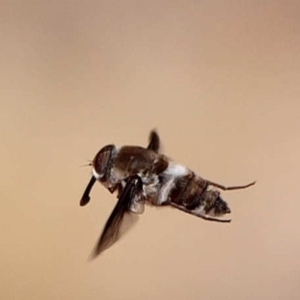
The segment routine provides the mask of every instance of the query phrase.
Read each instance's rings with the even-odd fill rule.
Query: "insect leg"
[[[227,187],[217,183],[207,180],[206,181],[208,186],[213,186],[223,190],[231,190],[244,189],[249,187],[255,184],[257,182],[255,181],[246,185],[238,186],[231,186]]]
[[[197,215],[192,211],[188,209],[187,209],[183,206],[177,204],[173,202],[170,202],[169,204],[174,207],[185,212],[190,214],[201,218],[207,221],[211,221],[223,223],[229,223],[232,221],[229,219],[221,219],[210,217],[208,217],[204,215],[197,214]]]

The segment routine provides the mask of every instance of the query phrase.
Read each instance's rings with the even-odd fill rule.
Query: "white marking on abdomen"
[[[172,162],[170,162],[168,168],[162,173],[167,176],[179,177],[186,176],[189,172],[188,168],[185,166],[180,164],[176,164]]]
[[[168,197],[172,188],[174,187],[174,176],[173,178],[169,178],[171,179],[165,183],[164,184],[160,191],[157,201],[158,206],[159,205],[162,205],[163,203],[168,201]]]
[[[189,174],[189,170],[186,166],[172,162],[170,162],[167,169],[162,173],[162,175],[166,181],[163,185],[160,192],[158,197],[157,202],[158,205],[162,205],[163,203],[168,201],[168,198],[172,189],[173,187],[174,189],[174,182],[177,177],[183,177]]]
[[[197,215],[201,216],[205,216],[206,215],[204,209],[204,205],[200,205],[194,209],[193,212],[194,213]]]

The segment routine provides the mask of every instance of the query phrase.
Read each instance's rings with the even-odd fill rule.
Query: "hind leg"
[[[231,190],[244,189],[254,185],[257,182],[255,181],[246,185],[238,186],[231,186],[227,187],[217,183],[207,180],[206,181],[208,186],[213,186],[223,190]]]

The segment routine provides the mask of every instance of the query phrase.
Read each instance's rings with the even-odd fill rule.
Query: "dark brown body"
[[[136,146],[124,146],[118,149],[113,145],[108,145],[101,149],[95,157],[92,163],[93,169],[93,176],[81,200],[81,205],[87,204],[89,200],[89,192],[95,181],[97,180],[107,188],[111,193],[117,192],[118,202],[104,229],[103,233],[97,245],[94,255],[95,256],[109,247],[119,238],[123,220],[126,217],[142,213],[144,210],[144,205],[148,204],[157,206],[168,205],[202,218],[206,220],[221,222],[229,222],[231,221],[218,218],[225,214],[231,213],[227,204],[220,196],[219,191],[209,188],[212,186],[225,190],[240,189],[248,187],[254,184],[255,182],[243,186],[225,187],[216,183],[206,180],[198,176],[186,167],[173,161],[164,155],[159,153],[159,137],[155,131],[150,132],[149,144],[147,148]]]

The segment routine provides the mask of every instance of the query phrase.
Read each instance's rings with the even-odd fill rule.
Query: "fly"
[[[127,146],[117,147],[112,144],[103,147],[96,155],[91,163],[92,167],[92,176],[86,188],[80,201],[81,206],[87,205],[90,200],[90,192],[95,182],[98,181],[111,193],[117,193],[117,203],[106,223],[94,250],[91,256],[94,258],[114,244],[130,226],[138,219],[138,215],[142,214],[144,210],[145,204],[156,206],[170,206],[208,221],[223,222],[229,222],[232,220],[220,218],[223,216],[230,213],[231,211],[228,205],[222,198],[219,191],[215,188],[222,190],[234,190],[247,188],[255,184],[255,181],[246,185],[227,187],[209,180],[204,179],[185,166],[174,161],[160,152],[160,139],[158,133],[154,130],[150,132],[148,148],[137,146]]]

